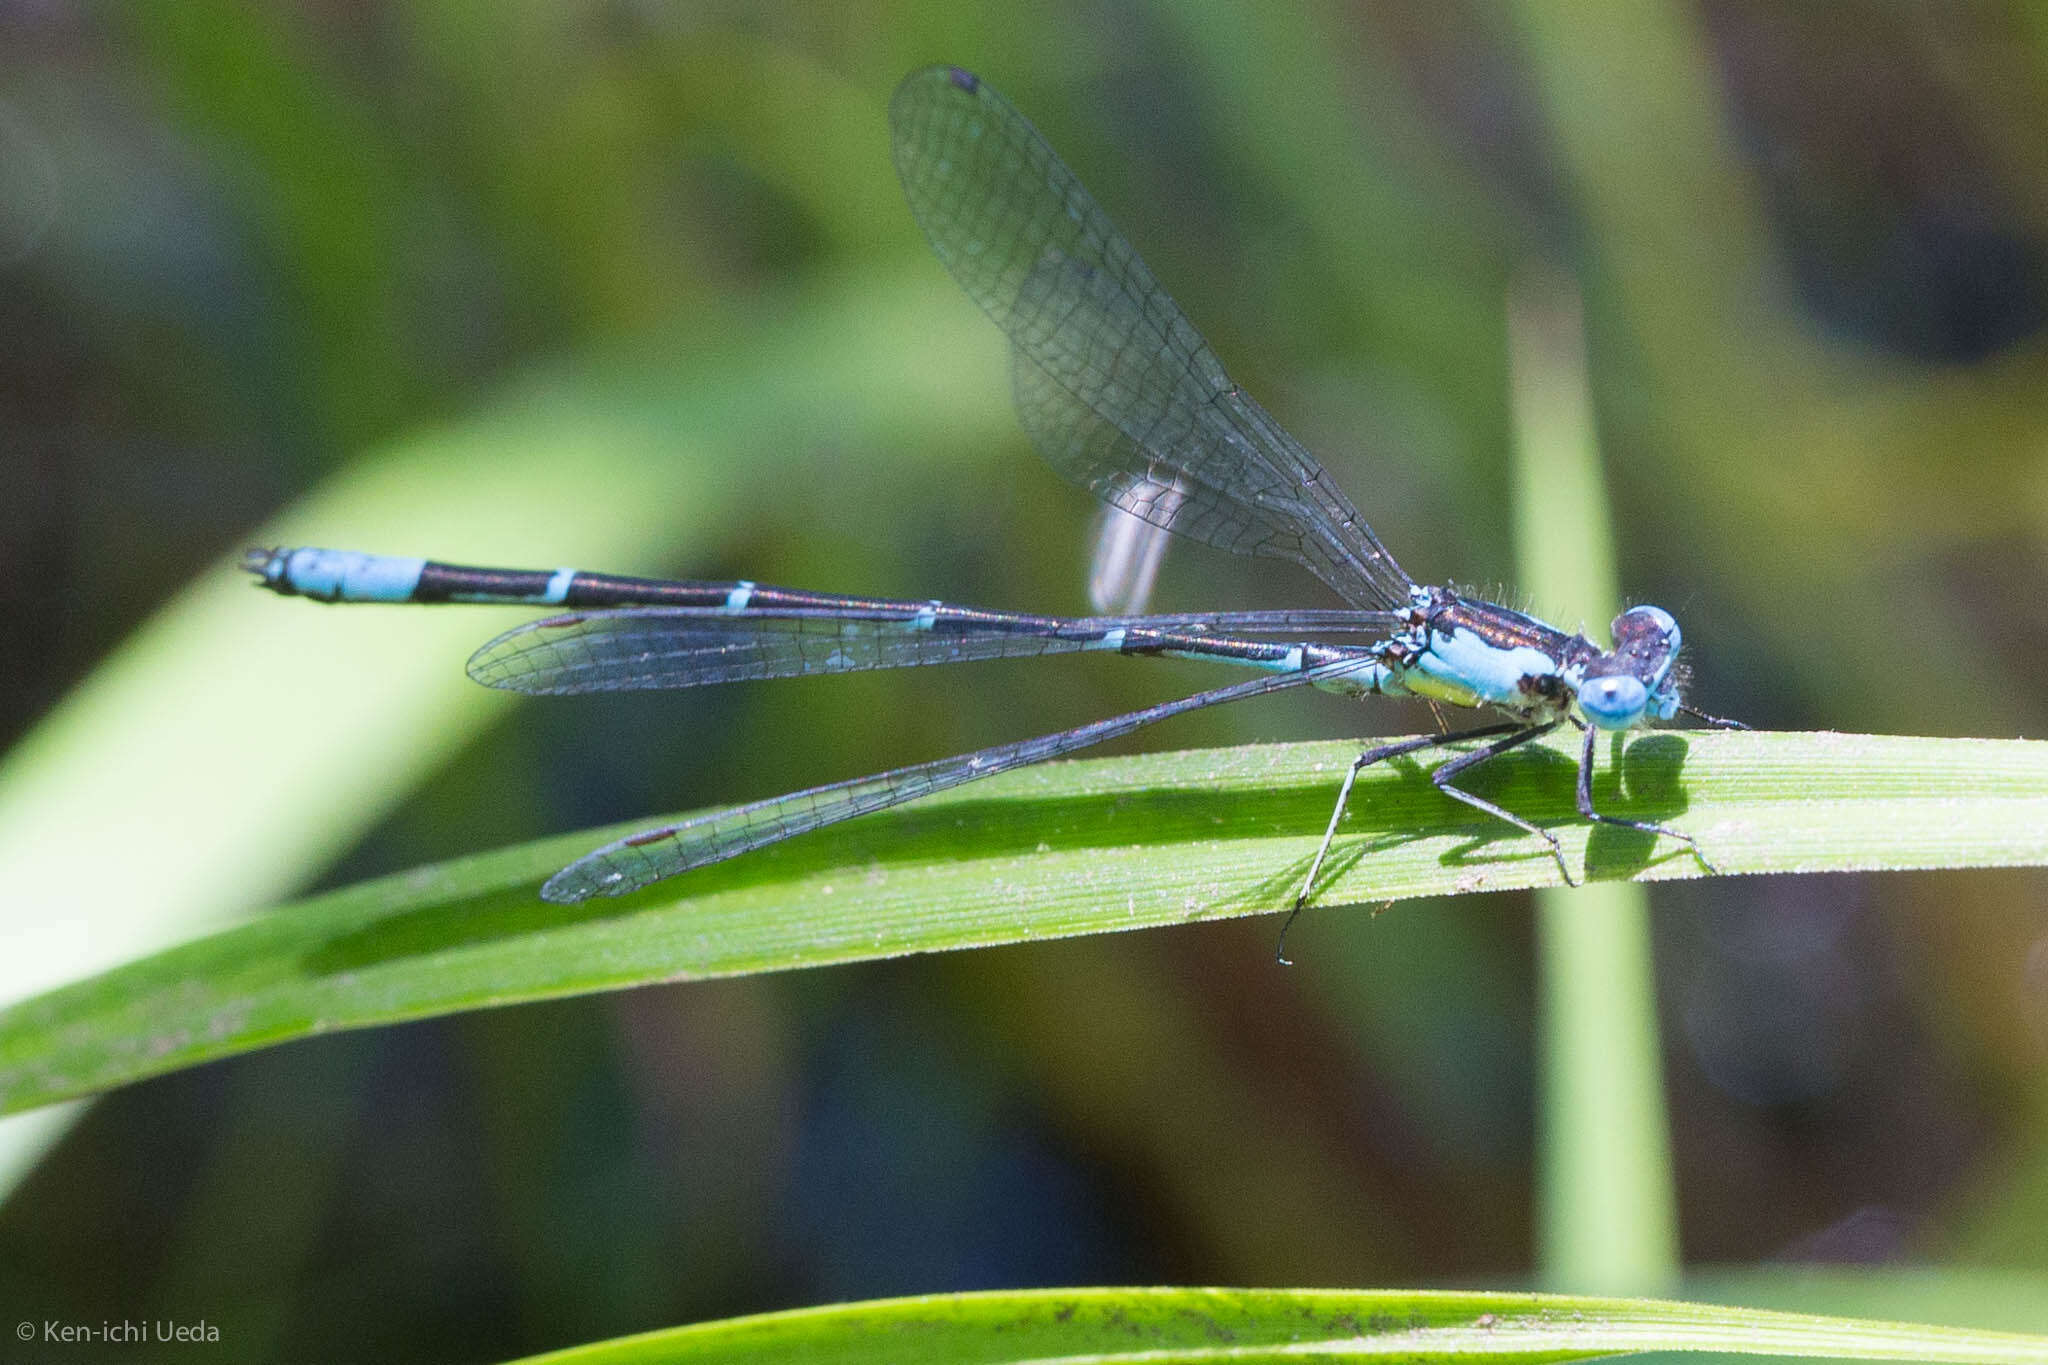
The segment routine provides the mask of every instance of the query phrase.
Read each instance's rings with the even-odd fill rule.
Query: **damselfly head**
[[[1646,605],[1628,609],[1611,622],[1615,648],[1586,665],[1578,696],[1580,709],[1590,723],[1604,730],[1624,730],[1649,719],[1671,719],[1680,703],[1676,664],[1683,637],[1674,618],[1660,608]]]

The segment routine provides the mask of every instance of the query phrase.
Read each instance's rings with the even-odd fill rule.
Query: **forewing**
[[[530,622],[503,633],[477,650],[467,666],[472,679],[489,686],[538,696],[677,688],[751,680],[1076,652],[1100,646],[1105,631],[1088,622],[995,616],[978,622],[938,613],[869,618],[827,613],[777,616],[732,615],[698,608],[631,608],[571,613]]]
[[[1151,523],[1235,552],[1289,559],[1308,567],[1355,607],[1388,608],[1404,604],[1412,584],[1319,464],[1231,381],[1217,357],[1070,171],[1022,115],[978,79],[952,68],[932,68],[905,79],[890,107],[895,156],[910,206],[940,259],[1012,341],[1014,386],[1023,423],[1050,464],[1106,501]]]
[[[534,696],[680,688],[765,679],[1127,648],[1142,653],[1149,640],[1195,653],[1205,637],[1379,635],[1395,626],[1385,613],[1318,610],[1257,611],[1065,619],[996,613],[934,603],[925,608],[865,615],[827,610],[732,614],[710,607],[638,607],[572,612],[528,622],[500,634],[473,653],[467,671],[478,683]]]

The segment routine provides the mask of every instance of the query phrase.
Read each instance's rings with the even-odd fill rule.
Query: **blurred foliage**
[[[504,708],[460,677],[464,647],[507,623],[487,610],[353,615],[255,598],[226,557],[267,533],[459,558],[723,576],[1056,610],[1080,609],[1090,505],[1038,464],[1006,415],[1001,343],[927,257],[890,175],[883,109],[902,72],[937,59],[977,68],[1041,124],[1249,387],[1322,455],[1419,579],[1512,582],[1505,295],[1532,259],[1578,281],[1623,589],[1685,622],[1701,706],[1766,726],[2002,736],[2048,729],[2048,349],[2048,24],[2027,4],[1336,4],[662,3],[658,0],[126,5],[31,0],[0,6],[0,734],[0,873],[10,992],[79,973],[284,895],[571,827],[770,792],[1062,725],[1162,695],[1194,675],[1109,660],[797,682],[730,693]],[[1524,1283],[1532,1272],[1530,916],[1518,896],[1311,915],[1283,973],[1257,920],[636,992],[313,1041],[121,1091],[90,1110],[0,1209],[0,1296],[40,1320],[162,1315],[221,1323],[218,1359],[484,1359],[717,1315],[886,1293],[1074,1282]],[[2038,874],[1719,880],[1657,892],[1654,918],[1683,1256],[1784,1307],[1843,1308],[1855,1282],[1794,1279],[1794,1263],[1911,1265],[1931,1291],[1879,1313],[2009,1325],[2048,1269],[2048,915]],[[1155,746],[1420,728],[1428,717],[1318,698],[1190,718]],[[1161,605],[1323,603],[1295,577],[1176,548]],[[1598,607],[1539,601],[1566,625]]]

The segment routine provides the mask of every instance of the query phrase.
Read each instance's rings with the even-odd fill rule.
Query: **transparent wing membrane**
[[[679,688],[720,683],[1003,658],[1034,657],[1103,647],[1103,630],[1048,621],[1042,630],[964,626],[940,632],[908,618],[863,620],[824,615],[774,619],[737,618],[688,609],[644,608],[556,617],[514,628],[481,647],[468,663],[471,677],[485,685],[532,694],[570,694],[600,691]]]
[[[1280,649],[1230,638],[1235,635],[1379,635],[1389,627],[1384,614],[1340,611],[1241,612],[1067,619],[975,611],[936,603],[862,617],[827,608],[738,615],[715,609],[648,607],[574,613],[522,624],[486,643],[467,665],[472,679],[492,687],[535,695],[680,688],[740,681],[1103,650],[1166,652],[1242,664]]]
[[[1393,608],[1406,601],[1412,583],[1312,456],[1230,380],[1216,356],[1069,169],[1023,116],[973,75],[936,67],[908,77],[891,103],[895,159],[911,208],[940,259],[1011,340],[1013,386],[1021,420],[1048,463],[1108,503],[1144,521],[1237,553],[1276,557],[1302,564],[1357,608]]]
[[[1258,678],[1099,721],[1056,734],[991,747],[976,752],[822,786],[708,814],[625,837],[591,852],[550,878],[541,891],[547,900],[568,903],[592,897],[622,895],[675,874],[730,858],[824,826],[906,802],[974,780],[1090,747],[1175,715],[1307,683],[1320,674],[1308,671]]]

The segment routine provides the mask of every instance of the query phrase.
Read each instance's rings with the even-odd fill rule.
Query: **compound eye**
[[[1680,642],[1679,628],[1674,618],[1662,609],[1645,604],[1631,608],[1615,618],[1611,626],[1618,641],[1648,636],[1661,637],[1668,647],[1675,650]]]
[[[1629,675],[1611,675],[1588,679],[1579,690],[1578,698],[1580,709],[1591,724],[1603,730],[1624,730],[1641,722],[1648,700],[1648,692],[1642,681]]]
[[[1625,661],[1628,671],[1645,680],[1646,684],[1656,686],[1669,676],[1681,646],[1681,634],[1675,619],[1658,607],[1643,605],[1628,610],[1615,618],[1611,626],[1615,643],[1615,655]]]

